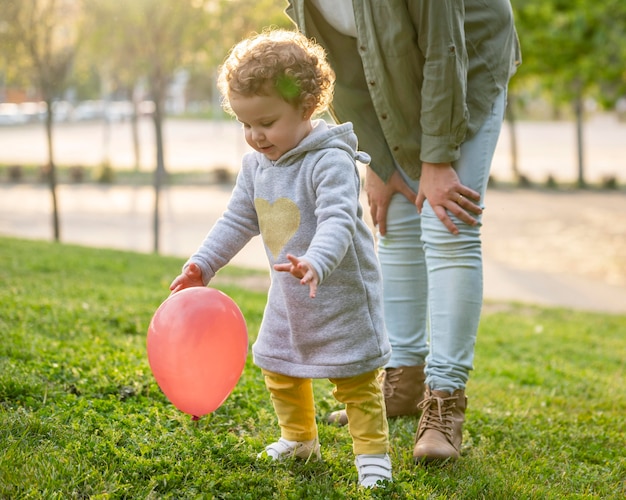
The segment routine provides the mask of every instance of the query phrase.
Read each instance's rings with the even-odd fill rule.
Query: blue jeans
[[[482,256],[480,234],[480,216],[478,226],[470,226],[450,214],[460,233],[456,235],[451,234],[437,217],[426,200],[420,217],[415,206],[399,193],[392,198],[387,217],[387,235],[378,237],[378,250],[383,276],[383,290],[385,320],[393,352],[387,367],[426,365],[426,384],[433,390],[452,391],[464,388],[473,367],[474,349],[482,305],[483,285]],[[502,92],[492,107],[492,112],[475,136],[462,145],[460,159],[453,164],[462,184],[479,192],[483,203],[493,156],[502,125],[507,92]],[[417,193],[419,181],[411,180],[405,175],[405,179]]]

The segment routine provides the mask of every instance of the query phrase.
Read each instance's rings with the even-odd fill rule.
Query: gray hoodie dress
[[[357,151],[357,139],[350,122],[335,126],[316,119],[312,131],[301,143],[274,162],[257,152],[246,153],[227,209],[211,230],[201,246],[185,265],[194,262],[201,268],[205,284],[244,247],[252,237],[261,234],[271,270],[271,283],[263,320],[252,351],[256,366],[278,373],[300,378],[341,378],[355,376],[383,366],[390,358],[391,349],[384,326],[382,308],[382,282],[372,234],[363,220],[359,200],[360,182],[355,160],[369,162],[367,155]],[[316,299],[309,298],[309,288],[289,273],[273,271],[274,263],[285,263],[287,253],[307,260],[318,273],[319,282]]]

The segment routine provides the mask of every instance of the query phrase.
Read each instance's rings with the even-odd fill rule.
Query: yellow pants
[[[345,404],[348,420],[348,426],[353,442],[353,450],[355,454],[383,454],[389,452],[389,434],[383,394],[378,379],[379,369],[353,377],[328,379],[334,386],[333,395],[340,402]],[[307,441],[318,437],[315,415],[315,407],[312,383],[311,379],[297,378],[262,370],[281,429],[281,438],[293,441]]]

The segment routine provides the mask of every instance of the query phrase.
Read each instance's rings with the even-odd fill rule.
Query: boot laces
[[[450,439],[452,439],[453,427],[453,418],[452,411],[456,404],[456,397],[454,396],[443,398],[431,394],[420,403],[417,407],[423,411],[422,420],[420,424],[420,433],[430,428],[445,434]]]
[[[393,397],[396,387],[396,385],[399,381],[403,371],[401,368],[393,369],[392,368],[384,370],[382,377],[382,386],[383,394],[386,399]]]

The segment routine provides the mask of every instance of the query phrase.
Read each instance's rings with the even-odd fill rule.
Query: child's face
[[[312,111],[301,107],[295,107],[282,99],[278,94],[245,96],[232,92],[228,95],[231,108],[243,126],[246,142],[254,149],[263,154],[270,160],[274,161],[293,148],[311,131],[312,127],[310,119]]]

